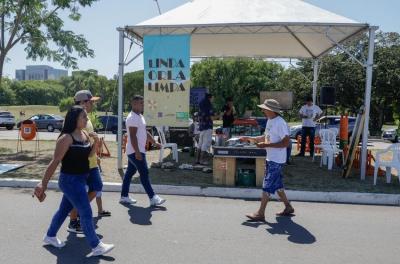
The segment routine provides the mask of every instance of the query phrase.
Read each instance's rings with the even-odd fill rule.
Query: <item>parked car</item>
[[[98,132],[110,131],[114,134],[117,134],[118,128],[118,116],[116,115],[106,115],[102,116],[98,116],[98,119],[100,123],[100,127],[99,127],[95,130]],[[123,130],[126,130],[126,126],[125,124],[126,118],[124,118],[123,121]]]
[[[266,118],[262,117],[251,117],[247,118],[238,118],[234,120],[233,126],[231,130],[231,134],[234,136],[239,136],[243,135],[250,136],[258,136],[263,134],[265,130],[266,122]]]
[[[15,122],[15,118],[12,114],[11,112],[5,111],[0,111],[0,127],[4,127],[8,130],[12,130],[14,127],[16,123]]]
[[[395,143],[399,142],[400,134],[400,129],[392,128],[388,128],[390,129],[385,129],[382,134],[382,139],[391,141],[391,142]]]
[[[316,129],[315,134],[318,135],[320,129],[331,128],[337,128],[339,132],[340,128],[340,116],[335,116],[331,115],[333,116],[324,116],[317,120],[316,125]],[[298,125],[294,126],[290,126],[290,137],[294,139],[298,138],[296,137],[300,135],[301,135],[302,125]],[[349,117],[348,134],[350,139],[350,137],[354,128],[356,120],[356,117]]]
[[[29,119],[35,122],[36,125],[38,129],[46,129],[50,132],[54,132],[56,129],[61,131],[63,125],[64,119],[63,117],[57,115],[47,114],[40,114],[32,116]],[[18,129],[19,127],[20,129],[21,123],[20,121],[17,125]]]

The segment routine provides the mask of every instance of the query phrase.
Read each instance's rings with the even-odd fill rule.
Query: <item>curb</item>
[[[366,193],[342,192],[319,192],[303,191],[287,190],[286,193],[290,200],[294,201],[311,202],[343,203],[350,204],[383,205],[400,206],[400,194],[388,194]],[[172,195],[194,196],[227,198],[246,199],[259,199],[261,193],[260,189],[248,188],[205,187],[164,185],[153,185],[154,190],[159,194]],[[0,187],[23,188],[34,188],[39,181],[27,179],[25,180],[9,178],[0,179]],[[120,192],[121,188],[121,183],[109,182],[103,182],[103,191],[108,192]],[[131,192],[138,193],[145,193],[145,192],[142,186],[137,184],[131,184],[130,188]],[[53,180],[49,182],[48,189],[58,190],[58,182]],[[272,199],[278,199],[275,194]]]

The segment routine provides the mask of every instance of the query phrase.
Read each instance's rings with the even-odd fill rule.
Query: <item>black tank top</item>
[[[72,144],[69,148],[62,160],[61,172],[69,174],[84,174],[89,173],[89,155],[91,151],[91,146],[90,141],[82,142],[75,140],[71,133],[70,135],[73,140]]]

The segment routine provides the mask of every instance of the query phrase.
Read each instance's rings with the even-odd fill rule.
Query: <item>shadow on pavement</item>
[[[129,209],[128,213],[130,217],[130,221],[134,224],[143,225],[152,225],[151,219],[153,210],[154,211],[167,211],[167,208],[162,206],[152,207],[140,207],[128,204],[121,204],[125,207]]]
[[[298,244],[311,244],[316,242],[315,236],[310,233],[307,229],[300,225],[294,222],[291,217],[281,217],[277,216],[276,219],[277,223],[270,223],[266,222],[270,227],[266,229],[270,234],[287,235],[290,242]]]
[[[65,264],[80,263],[95,264],[100,263],[100,259],[101,260],[112,262],[115,261],[115,258],[109,256],[91,257],[88,258],[87,256],[91,251],[91,249],[86,241],[85,237],[78,236],[75,234],[69,233],[68,238],[67,236],[66,246],[60,249],[48,245],[42,246],[52,254],[57,257],[57,264]],[[98,235],[100,239],[103,236]]]

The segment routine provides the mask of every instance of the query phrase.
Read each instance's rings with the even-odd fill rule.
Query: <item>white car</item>
[[[315,134],[317,136],[320,129],[328,128],[336,128],[340,131],[340,116],[339,116],[327,115],[329,116],[324,116],[319,119],[316,123],[316,127]],[[296,137],[300,135],[301,135],[302,129],[302,125],[296,125],[290,127],[290,137],[294,139],[298,138]],[[356,117],[349,117],[348,132],[348,134],[349,138],[350,138],[356,122]]]
[[[14,127],[16,123],[15,122],[15,118],[12,114],[11,112],[4,111],[0,111],[0,127],[6,127],[7,130],[12,130]]]
[[[382,139],[391,141],[391,142],[395,143],[399,142],[400,134],[400,129],[392,128],[388,128],[390,129],[385,129],[382,134]]]

